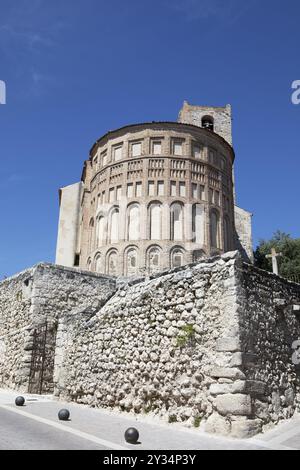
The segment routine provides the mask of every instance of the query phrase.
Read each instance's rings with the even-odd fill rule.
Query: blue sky
[[[291,103],[291,83],[300,78],[300,60],[298,48],[300,41],[300,3],[296,0],[247,0],[150,0],[0,0],[0,78],[7,84],[7,105],[0,105],[0,148],[1,168],[0,191],[1,224],[0,241],[0,279],[41,261],[54,261],[58,215],[58,188],[79,180],[83,164],[94,141],[107,131],[129,123],[157,120],[176,120],[180,107],[185,99],[192,104],[224,105],[231,102],[233,109],[233,123],[238,204],[254,213],[253,226],[254,243],[280,229],[300,238],[299,195],[299,141],[300,107]]]

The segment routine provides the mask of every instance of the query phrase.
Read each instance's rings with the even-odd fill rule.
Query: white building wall
[[[82,182],[80,182],[60,189],[60,208],[59,221],[57,245],[55,262],[57,264],[69,267],[73,267],[75,258],[76,250],[77,238],[79,230],[80,202],[83,186]]]

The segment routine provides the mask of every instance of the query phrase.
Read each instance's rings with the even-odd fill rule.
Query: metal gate
[[[46,322],[46,323],[34,329],[33,336],[33,344],[31,364],[29,383],[29,387],[28,389],[29,393],[41,394],[46,393],[53,393],[53,387],[54,359],[55,352],[56,332],[55,325]]]

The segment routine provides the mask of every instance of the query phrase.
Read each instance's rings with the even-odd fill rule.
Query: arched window
[[[98,253],[95,258],[95,262],[94,263],[95,267],[95,271],[98,273],[99,273],[103,270],[101,269],[102,267],[102,260],[101,255],[102,254]]]
[[[149,219],[148,217],[149,223],[148,221],[150,232],[150,240],[161,240],[162,236],[162,207],[160,203],[152,203],[149,207]]]
[[[192,210],[192,223],[193,237],[193,241],[198,244],[203,244],[204,242],[204,209],[202,205],[200,204],[194,204]]]
[[[87,269],[88,271],[92,271],[92,260],[90,259],[88,259],[87,264]]]
[[[90,253],[93,251],[94,247],[94,221],[93,217],[90,221],[89,228],[89,240],[88,244],[89,252]]]
[[[228,217],[225,217],[224,220],[224,251],[230,251],[231,247],[230,236],[230,225]]]
[[[128,236],[127,235],[128,240],[138,240],[140,237],[140,208],[138,204],[133,204],[129,206],[128,211],[128,228],[127,232]]]
[[[112,275],[117,275],[118,271],[118,256],[117,251],[110,251],[107,255],[107,269],[106,267],[107,274]]]
[[[161,248],[157,246],[150,248],[147,253],[147,264],[148,272],[151,273],[159,272],[161,269]]]
[[[174,203],[171,207],[171,240],[176,240],[180,241],[183,240],[183,208],[181,204],[179,203]]]
[[[125,261],[126,267],[126,275],[129,276],[133,276],[137,274],[138,272],[138,259],[137,252],[136,248],[130,248],[126,253],[126,257]]]
[[[109,243],[117,243],[119,240],[119,208],[115,208],[111,211],[109,219]]]
[[[210,216],[210,238],[211,248],[220,248],[220,239],[219,214],[215,211],[211,211]]]
[[[184,253],[182,249],[178,248],[177,248],[173,250],[171,254],[171,267],[174,268],[183,266],[184,262]]]
[[[214,131],[214,120],[212,116],[204,116],[202,119],[202,127],[208,129],[212,131]]]
[[[104,216],[100,216],[97,220],[97,246],[101,246],[105,244],[105,220]]]

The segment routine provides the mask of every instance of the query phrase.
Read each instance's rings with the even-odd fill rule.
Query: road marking
[[[252,438],[251,438],[246,441],[246,442],[271,450],[287,450],[285,451],[297,450],[297,449],[290,447],[278,444],[274,444],[273,442],[269,441],[262,441],[258,439]]]
[[[90,441],[104,446],[109,449],[116,450],[129,450],[128,448],[103,439],[97,437],[90,434],[86,433],[56,422],[43,418],[36,416],[22,410],[13,408],[9,406],[0,404],[0,408],[4,409],[8,411],[13,412],[36,421],[69,433]]]
[[[298,426],[287,431],[282,432],[279,436],[274,437],[267,441],[266,442],[271,444],[272,445],[276,445],[286,441],[291,438],[297,436],[295,435],[300,435],[300,427],[298,422]]]

